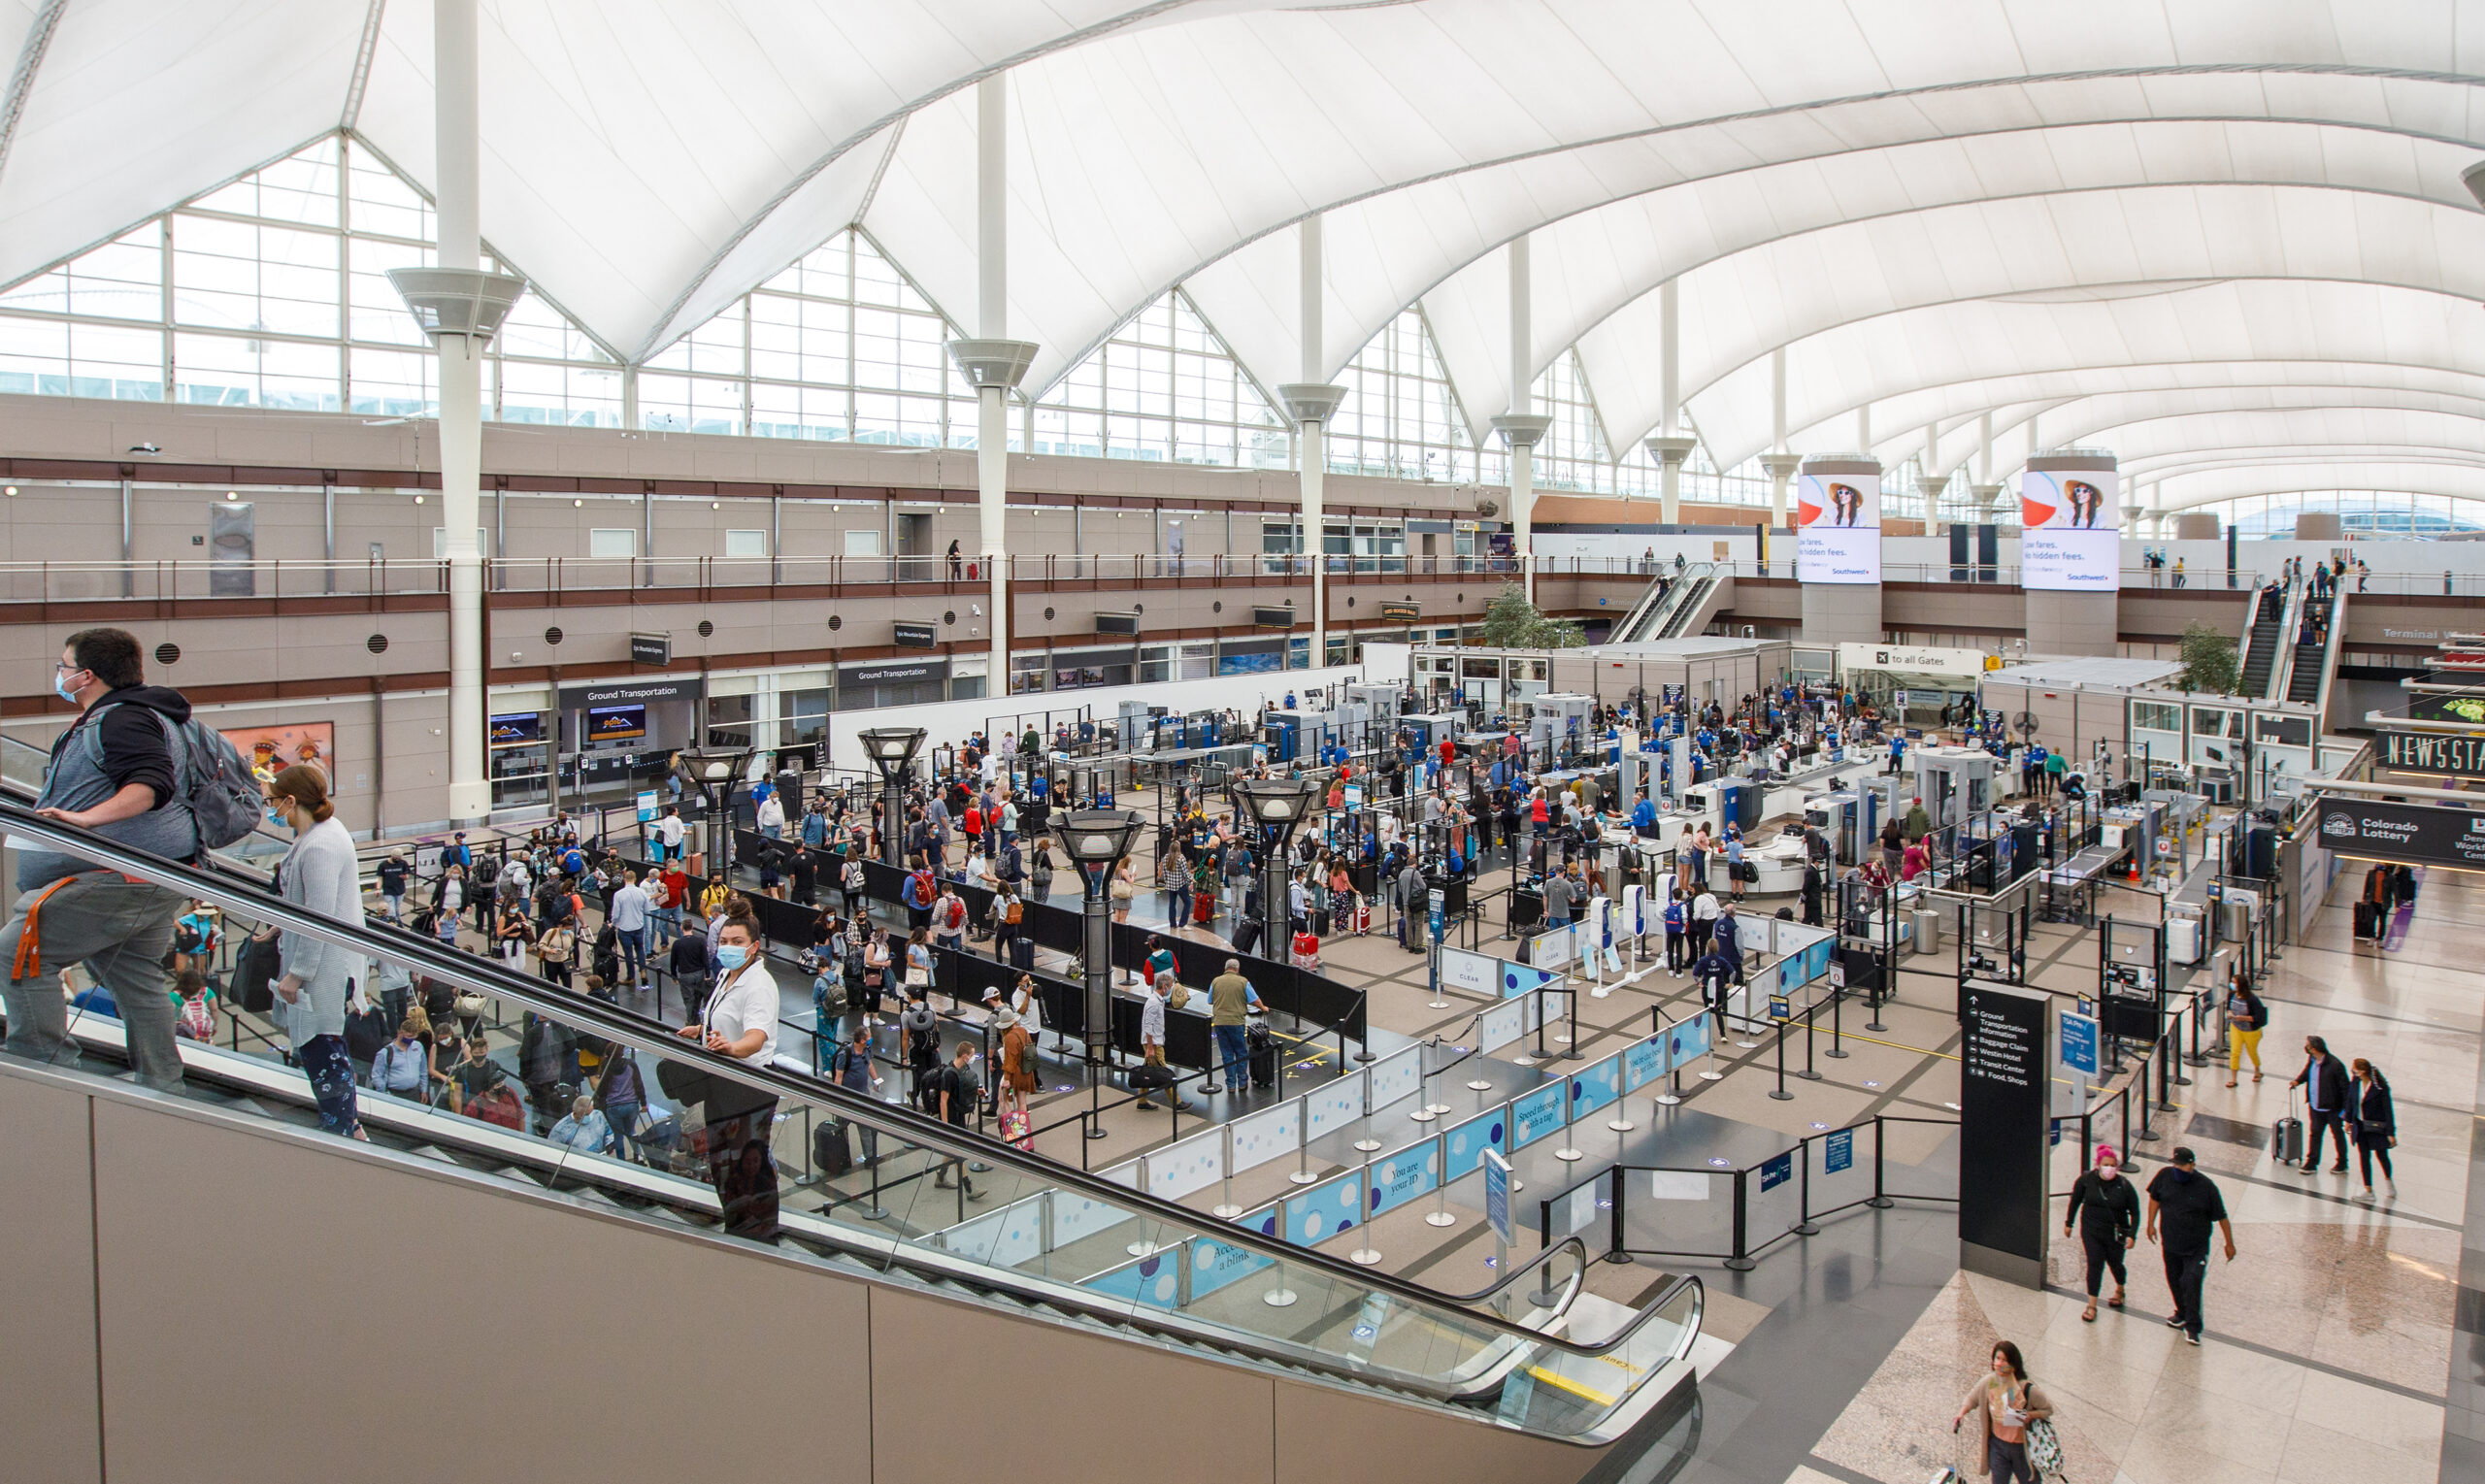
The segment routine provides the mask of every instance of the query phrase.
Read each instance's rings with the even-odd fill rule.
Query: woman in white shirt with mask
[[[779,1192],[770,1140],[778,1099],[754,1088],[722,1078],[711,1078],[705,1107],[710,1168],[729,1234],[772,1240],[778,1233]],[[777,1057],[779,995],[761,951],[756,921],[747,904],[737,898],[731,901],[715,945],[719,973],[698,1019],[677,1034],[755,1067],[771,1067]]]

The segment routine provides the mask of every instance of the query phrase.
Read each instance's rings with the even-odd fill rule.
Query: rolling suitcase
[[[1192,921],[1195,925],[1206,926],[1212,920],[1213,896],[1204,893],[1195,896],[1193,907]]]
[[[1246,1045],[1249,1057],[1249,1074],[1252,1085],[1257,1088],[1270,1088],[1276,1085],[1277,1074],[1277,1042],[1264,1022],[1251,1022],[1246,1029]]]
[[[845,1127],[841,1121],[823,1120],[813,1127],[813,1164],[821,1179],[835,1178],[847,1172],[851,1165],[851,1151]]]
[[[1034,944],[1031,938],[1020,936],[1012,940],[1011,945],[1011,957],[1013,968],[1023,971],[1032,971],[1034,967]]]
[[[2301,1118],[2295,1116],[2293,1101],[2290,1097],[2288,1113],[2274,1122],[2271,1148],[2274,1159],[2283,1164],[2302,1165],[2304,1155],[2304,1126]]]
[[[2381,907],[2375,903],[2360,901],[2354,906],[2354,937],[2360,940],[2369,940],[2380,937]]]
[[[1238,953],[1246,955],[1252,953],[1258,941],[1262,924],[1255,920],[1246,920],[1237,926],[1232,936],[1232,947]]]

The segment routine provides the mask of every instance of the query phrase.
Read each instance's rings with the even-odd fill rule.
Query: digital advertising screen
[[[2119,590],[2120,531],[2119,476],[2114,470],[2027,471],[2021,474],[2022,538],[2021,559],[2023,586],[2035,590],[2109,592]]]
[[[1878,474],[1806,474],[1797,475],[1798,577],[1805,583],[1871,584],[1881,581],[1880,523],[1879,516],[1880,481]]]
[[[586,741],[595,742],[640,739],[646,735],[646,709],[644,706],[631,705],[588,708],[586,714]]]
[[[489,717],[488,733],[490,746],[497,747],[532,744],[542,742],[541,714],[537,712],[496,713]]]

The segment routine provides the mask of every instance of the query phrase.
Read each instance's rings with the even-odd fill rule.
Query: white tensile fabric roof
[[[1977,415],[1995,413],[1997,475],[2039,443],[2117,445],[2170,506],[2220,485],[2216,472],[2323,447],[2331,483],[2429,469],[2485,400],[2474,315],[2485,293],[2485,221],[2457,177],[2485,151],[2485,5],[2472,0],[482,0],[482,232],[604,343],[643,360],[845,226],[859,225],[953,316],[975,303],[975,81],[1001,68],[1010,76],[1010,333],[1043,346],[1026,387],[1040,393],[1134,312],[1179,283],[1262,385],[1301,379],[1294,222],[1325,213],[1324,374],[1333,374],[1407,305],[1421,304],[1475,434],[1509,404],[1506,245],[1534,232],[1533,369],[1575,346],[1609,438],[1626,449],[1661,419],[1658,285],[1679,280],[1681,397],[1721,467],[1771,445],[1771,352],[1787,350],[1789,444],[1798,451],[1852,447],[1855,407],[1871,404],[1874,449],[1892,462],[1921,451],[1931,422],[1944,473],[1973,454]],[[12,281],[343,126],[424,185],[432,181],[431,7],[414,0],[0,0],[0,37],[22,38],[0,123],[0,282]]]

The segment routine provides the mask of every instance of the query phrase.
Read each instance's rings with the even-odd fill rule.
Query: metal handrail
[[[656,1058],[694,1065],[712,1075],[769,1095],[826,1105],[840,1115],[914,1145],[1077,1192],[1130,1212],[1281,1262],[1417,1304],[1456,1309],[1458,1317],[1515,1343],[1544,1346],[1588,1359],[1621,1347],[1667,1307],[1685,1280],[1672,1284],[1608,1339],[1588,1345],[1468,1305],[1472,1300],[1352,1264],[1344,1259],[1209,1219],[1187,1207],[1018,1150],[1012,1144],[959,1136],[940,1120],[815,1079],[730,1058],[672,1036],[652,1033],[645,1019],[589,998],[560,996],[547,984],[397,929],[354,928],[197,868],[160,858],[0,801],[0,823],[9,833],[352,952],[383,956],[426,974],[504,1000]],[[1217,1330],[1216,1342],[1241,1349],[1266,1345],[1272,1358],[1373,1380],[1370,1369],[1316,1349],[1284,1347],[1248,1330]],[[1430,1377],[1392,1372],[1394,1385],[1450,1400],[1459,1394]],[[1128,1309],[1096,1303],[1091,1312],[1120,1325],[1133,1322]],[[987,1267],[985,1273],[1016,1273]]]

